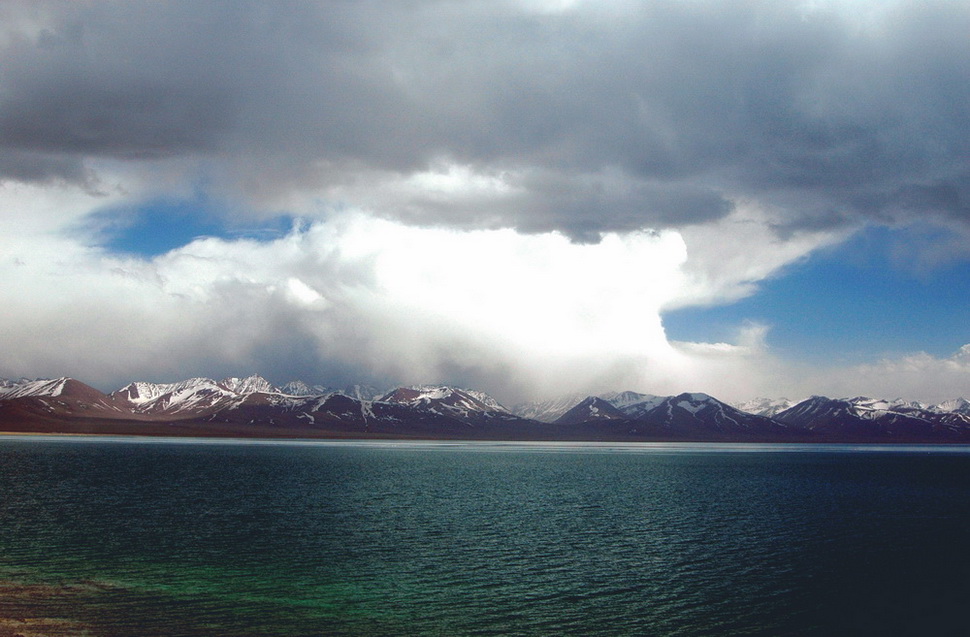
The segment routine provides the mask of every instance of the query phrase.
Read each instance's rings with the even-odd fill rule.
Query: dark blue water
[[[582,446],[528,445],[210,444],[0,439],[0,636],[29,628],[51,635],[615,635],[701,635],[966,634],[970,614],[970,452],[917,449],[873,452],[827,447],[715,447],[702,445]]]

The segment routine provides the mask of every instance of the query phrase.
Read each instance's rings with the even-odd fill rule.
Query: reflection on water
[[[0,439],[0,634],[180,635],[455,634],[930,634],[963,626],[963,603],[970,589],[970,556],[964,549],[964,530],[970,520],[970,456],[966,449],[823,447],[771,445],[589,445],[533,443],[251,443],[61,439]]]

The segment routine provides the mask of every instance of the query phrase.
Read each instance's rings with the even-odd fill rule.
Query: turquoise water
[[[963,634],[970,617],[965,605],[970,589],[970,452],[966,449],[660,444],[622,445],[335,443],[250,443],[36,438],[0,438],[0,635],[19,626],[43,626],[43,634],[132,635],[480,635],[634,634],[699,635]]]

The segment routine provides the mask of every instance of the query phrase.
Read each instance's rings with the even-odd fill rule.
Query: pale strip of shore
[[[380,438],[326,437],[255,436],[134,434],[130,433],[80,433],[0,431],[0,438],[21,439],[27,442],[32,438],[40,439],[139,443],[277,446],[312,446],[421,449],[446,449],[485,451],[519,451],[573,453],[745,453],[904,453],[970,455],[970,444],[909,443],[757,442],[638,441],[510,440],[429,439],[384,437]]]

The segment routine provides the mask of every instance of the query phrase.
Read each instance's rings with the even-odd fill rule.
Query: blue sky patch
[[[778,277],[761,283],[759,292],[734,304],[707,308],[691,308],[665,313],[664,326],[671,340],[718,342],[735,340],[738,327],[748,320],[769,325],[768,344],[782,355],[820,362],[856,363],[878,356],[924,351],[937,356],[948,356],[970,340],[967,318],[970,314],[970,263],[955,260],[929,270],[915,270],[908,266],[914,261],[899,252],[918,249],[908,243],[913,238],[904,230],[869,228],[843,244],[817,252],[804,262],[791,266]]]
[[[270,240],[285,234],[293,227],[293,217],[281,216],[266,220],[254,220],[251,224],[241,225],[225,214],[225,207],[202,197],[190,200],[178,199],[159,199],[148,202],[136,208],[109,210],[98,215],[102,233],[105,238],[101,245],[114,252],[133,254],[148,258],[160,255],[183,246],[200,237],[215,237],[225,239],[248,238]]]

